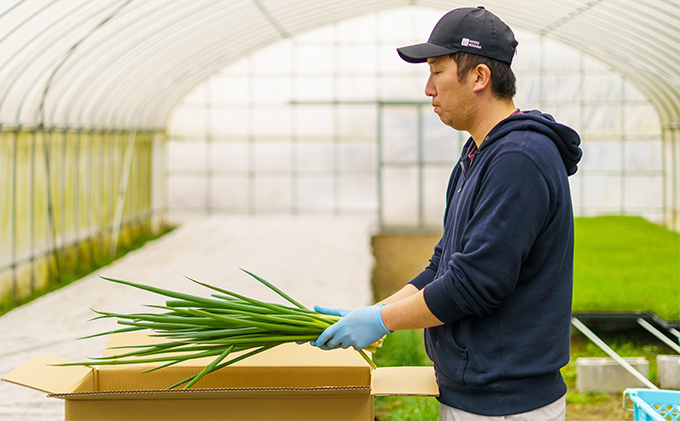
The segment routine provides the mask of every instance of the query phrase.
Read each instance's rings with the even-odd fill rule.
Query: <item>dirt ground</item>
[[[383,299],[402,287],[428,265],[428,261],[439,239],[438,235],[381,235],[373,238],[372,244],[376,263],[373,274],[373,290],[376,301]],[[633,420],[633,414],[625,412],[622,408],[622,396],[611,396],[598,399],[596,403],[590,402],[586,404],[568,403],[567,410],[567,421],[624,421]]]
[[[576,404],[567,404],[566,421],[630,421],[634,420],[633,413],[628,413],[623,410],[622,398],[619,396],[613,396],[608,399],[598,404],[590,404],[586,405]],[[632,404],[629,403],[629,408],[632,408]]]

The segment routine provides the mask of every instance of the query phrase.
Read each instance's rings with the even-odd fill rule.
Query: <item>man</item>
[[[351,312],[317,307],[318,311],[345,316],[311,343],[323,349],[365,347],[394,330],[424,328],[427,354],[433,360],[439,391],[441,420],[471,420],[502,419],[547,421],[564,419],[566,386],[558,370],[568,363],[573,269],[573,218],[568,176],[574,174],[581,156],[578,133],[537,111],[521,112],[514,106],[515,78],[510,67],[517,43],[510,28],[494,15],[481,7],[456,9],[446,14],[436,25],[427,43],[398,48],[399,55],[409,63],[429,63],[430,75],[425,88],[436,113],[445,124],[471,135],[451,176],[448,187],[443,236],[435,248],[428,267],[401,290],[375,306],[361,307]]]

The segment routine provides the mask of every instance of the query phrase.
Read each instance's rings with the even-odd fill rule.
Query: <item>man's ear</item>
[[[491,72],[488,66],[484,64],[478,64],[472,71],[474,78],[473,92],[480,92],[482,91],[491,85]]]

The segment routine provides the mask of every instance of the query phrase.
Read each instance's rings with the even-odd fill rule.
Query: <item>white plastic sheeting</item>
[[[4,125],[30,125],[112,128],[163,128],[176,103],[208,76],[256,49],[328,23],[391,8],[413,5],[447,10],[467,4],[441,0],[330,0],[321,2],[313,0],[21,0],[0,3],[0,122]],[[677,0],[561,0],[527,1],[487,0],[484,5],[513,26],[554,39],[597,58],[628,78],[655,106],[664,125],[673,128],[680,122],[680,6]]]
[[[199,214],[223,213],[376,214],[382,226],[440,227],[447,179],[467,136],[442,124],[424,93],[428,65],[407,64],[397,56],[396,47],[425,40],[443,11],[430,8],[410,6],[370,14],[329,25],[286,39],[249,55],[212,76],[181,101],[168,126],[168,216],[173,219]],[[581,133],[585,155],[577,175],[571,178],[576,215],[619,214],[643,215],[656,222],[663,222],[664,198],[664,175],[660,120],[651,102],[626,79],[581,52],[518,28],[515,32],[520,44],[513,65],[518,81],[517,106],[523,109],[539,108]]]

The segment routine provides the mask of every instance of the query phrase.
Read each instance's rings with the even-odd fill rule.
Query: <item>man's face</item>
[[[430,74],[425,89],[425,94],[431,97],[435,112],[440,118],[443,123],[457,130],[468,131],[473,123],[473,118],[475,114],[475,97],[472,89],[473,85],[473,71],[466,76],[461,83],[458,78],[456,63],[449,55],[437,57],[427,59],[430,70]]]

